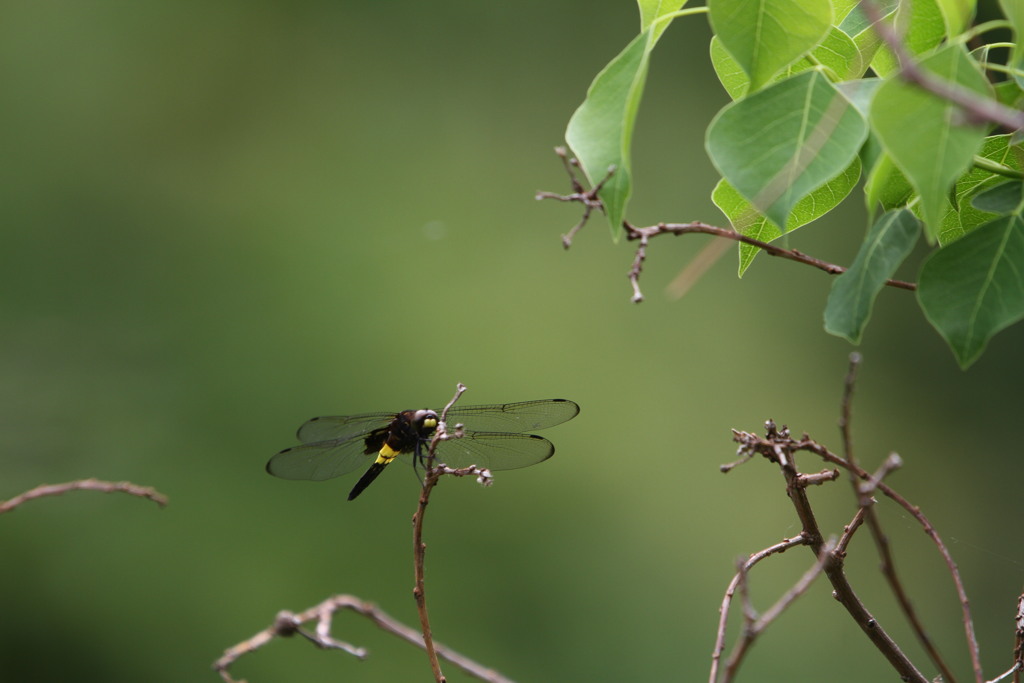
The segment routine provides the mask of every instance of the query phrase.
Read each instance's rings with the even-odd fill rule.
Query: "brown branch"
[[[843,444],[844,454],[848,462],[855,466],[856,462],[853,449],[851,424],[853,391],[856,381],[857,373],[861,360],[861,355],[856,352],[852,352],[849,357],[848,371],[844,383],[844,388],[841,405],[839,425]],[[855,494],[859,493],[856,479],[851,478],[851,483]]]
[[[436,683],[444,683],[446,680],[440,668],[434,643],[426,604],[424,572],[424,562],[426,546],[422,539],[423,518],[429,501],[430,494],[441,474],[431,467],[426,474],[420,497],[417,511],[413,517],[414,537],[414,566],[415,584],[413,592],[417,607],[426,651],[429,659]]]
[[[805,441],[794,441],[787,428],[778,429],[773,421],[766,422],[766,436],[762,438],[746,432],[734,432],[734,438],[741,443],[741,452],[759,454],[779,465],[786,482],[788,496],[800,521],[809,546],[814,552],[816,557],[822,557],[825,543],[796,466],[794,454]],[[917,683],[927,683],[926,679],[871,614],[857,595],[845,574],[844,565],[845,553],[833,552],[828,554],[823,569],[834,589],[834,596],[845,608],[866,635],[905,680]],[[839,458],[844,464],[849,465],[844,459]]]
[[[636,227],[624,221],[627,239],[631,241],[639,240],[640,244],[628,276],[634,291],[632,301],[638,303],[644,299],[639,287],[639,279],[646,256],[646,248],[651,238],[663,234],[679,235],[697,233],[708,234],[736,241],[760,248],[769,255],[805,264],[834,275],[846,272],[847,268],[808,255],[794,249],[784,249],[773,244],[747,236],[730,228],[723,228],[699,222],[678,224],[670,223],[661,223],[646,227]],[[888,286],[912,291],[916,290],[916,283],[890,279],[884,283]]]
[[[60,495],[71,491],[82,490],[90,490],[108,493],[119,492],[151,500],[162,507],[168,505],[168,497],[150,487],[144,487],[127,481],[117,482],[110,482],[89,478],[91,479],[78,480],[56,485],[41,485],[6,501],[0,502],[0,514],[13,510],[26,501],[44,497]]]
[[[426,545],[423,541],[423,521],[431,492],[444,472],[442,468],[434,467],[435,454],[437,446],[441,441],[460,436],[458,432],[449,435],[446,424],[447,414],[450,409],[466,389],[465,385],[458,383],[455,394],[443,410],[429,448],[427,461],[428,467],[419,499],[417,510],[413,517],[414,567],[415,584],[413,592],[420,620],[425,648],[435,679],[436,683],[444,683],[446,679],[441,670],[433,640],[426,603],[425,588],[425,574],[424,569]]]
[[[980,674],[980,654],[965,588],[957,567],[948,549],[936,530],[918,507],[911,505],[905,498],[890,487],[858,466],[835,454],[805,435],[801,440],[784,443],[775,443],[769,440],[763,444],[756,444],[750,439],[759,440],[755,435],[734,430],[734,439],[741,442],[740,453],[747,455],[757,452],[775,462],[779,462],[778,456],[779,450],[791,452],[803,450],[812,452],[826,460],[848,470],[858,478],[869,482],[869,491],[877,488],[902,507],[915,518],[936,545],[945,562],[953,580],[961,605],[964,626],[969,650],[976,676]],[[901,462],[897,456],[891,456],[881,471],[887,472],[897,468]],[[789,439],[788,432],[782,432],[784,438]],[[774,429],[774,423],[769,423],[770,427]]]
[[[967,114],[969,120],[975,123],[991,122],[1004,126],[1012,132],[1024,127],[1024,112],[1006,106],[991,98],[982,96],[976,92],[939,77],[922,68],[906,48],[902,39],[893,28],[886,22],[879,7],[872,0],[861,0],[860,7],[872,25],[877,35],[895,55],[900,66],[898,75],[906,81],[917,85],[923,89],[961,107]]]
[[[960,602],[966,640],[977,683],[984,681],[980,661],[980,652],[966,591],[957,566],[948,549],[935,528],[917,506],[912,505],[909,501],[885,483],[874,479],[871,474],[830,451],[805,435],[802,439],[792,444],[793,450],[804,450],[812,452],[826,460],[846,469],[858,478],[872,483],[873,487],[881,491],[915,518],[935,544],[941,555],[951,575]]]
[[[645,299],[638,283],[646,256],[646,248],[651,238],[661,234],[675,234],[701,233],[714,235],[760,248],[768,254],[812,266],[830,274],[839,274],[846,272],[847,268],[812,257],[794,249],[784,249],[740,233],[731,228],[722,228],[698,222],[680,224],[662,223],[647,227],[636,227],[624,220],[623,225],[628,240],[640,242],[627,276],[633,289],[632,301],[637,304]],[[562,161],[572,184],[573,192],[566,195],[543,191],[536,192],[536,200],[549,199],[565,202],[578,202],[584,205],[584,212],[581,220],[562,237],[563,246],[568,249],[575,235],[588,221],[594,209],[604,210],[603,202],[597,196],[602,187],[614,174],[616,168],[610,167],[606,176],[590,190],[585,190],[574,169],[579,167],[578,159],[570,158],[565,147],[556,147],[555,151]],[[916,290],[916,283],[890,279],[884,285],[912,291]],[[693,283],[688,280],[686,287]]]
[[[366,650],[335,639],[330,634],[333,615],[342,610],[350,610],[369,619],[380,628],[420,648],[425,648],[422,634],[385,613],[375,605],[350,595],[336,595],[317,605],[297,614],[287,611],[279,612],[272,625],[248,639],[226,650],[212,667],[226,683],[245,683],[231,677],[228,670],[241,656],[254,651],[279,637],[289,637],[298,634],[316,646],[325,649],[339,649],[363,660],[368,654]],[[440,644],[435,644],[437,655],[475,678],[492,683],[513,683],[509,679]],[[312,634],[301,625],[315,620],[318,624]]]
[[[876,646],[905,680],[912,680],[925,683],[927,679],[921,674],[889,635],[885,631],[856,594],[844,571],[844,558],[829,554],[823,568],[834,588],[836,597]],[[811,548],[815,550],[817,556],[821,557],[824,551],[824,541],[816,520],[804,487],[798,485],[797,469],[791,456],[789,462],[780,465],[787,482],[787,492],[805,531],[809,535]]]

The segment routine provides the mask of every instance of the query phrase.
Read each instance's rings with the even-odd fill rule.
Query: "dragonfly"
[[[408,455],[412,465],[428,466],[429,444],[440,422],[439,411],[422,409],[392,413],[382,412],[343,416],[314,417],[298,428],[297,437],[301,444],[278,452],[268,462],[266,468],[270,474],[284,479],[321,481],[345,475],[361,467],[370,465],[348,495],[348,500],[353,500],[375,480],[394,459]],[[574,418],[581,409],[575,402],[564,399],[546,399],[513,403],[464,406],[454,406],[447,412],[446,423],[453,425],[462,424],[462,437],[439,441],[435,451],[435,461],[456,468],[475,466],[491,470],[506,470],[530,466],[548,459],[554,454],[555,447],[548,439],[528,432],[555,426]]]

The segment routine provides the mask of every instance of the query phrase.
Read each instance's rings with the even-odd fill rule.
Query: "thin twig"
[[[149,499],[163,507],[168,504],[168,497],[150,487],[144,487],[127,481],[117,482],[109,482],[91,478],[53,485],[41,485],[6,501],[0,502],[0,514],[13,510],[26,501],[49,496],[54,496],[77,490],[90,490],[108,493],[121,492],[134,496]]]
[[[415,584],[413,593],[417,606],[425,648],[435,679],[436,683],[444,683],[446,679],[441,670],[433,640],[425,596],[425,575],[424,568],[426,545],[423,541],[423,521],[431,492],[441,476],[446,473],[444,467],[434,466],[437,445],[442,441],[460,436],[459,432],[448,433],[446,421],[448,412],[466,389],[465,385],[458,383],[455,394],[442,411],[435,433],[430,442],[427,461],[428,467],[423,484],[417,510],[413,517],[414,566]]]
[[[585,190],[574,169],[580,167],[577,158],[570,158],[566,148],[560,146],[555,148],[555,152],[560,158],[571,181],[573,192],[567,195],[563,195],[544,191],[538,191],[535,196],[536,200],[549,199],[565,202],[578,202],[584,204],[584,212],[581,220],[562,236],[563,248],[569,249],[576,234],[587,223],[593,210],[597,209],[603,212],[604,208],[603,202],[598,198],[598,194],[605,184],[613,175],[615,171],[615,166],[610,166],[604,178],[589,190]]]
[[[800,473],[797,478],[796,484],[804,488],[813,485],[819,486],[829,482],[839,479],[839,471],[834,468],[830,470],[823,470],[817,473],[808,474]]]
[[[640,244],[629,273],[629,279],[634,290],[633,301],[638,303],[644,299],[639,287],[639,279],[646,256],[646,248],[651,238],[663,234],[679,235],[697,233],[708,234],[744,243],[761,249],[771,256],[775,256],[805,264],[834,275],[846,272],[846,267],[824,261],[794,249],[785,249],[770,243],[750,237],[731,228],[723,228],[699,222],[681,223],[662,223],[645,227],[636,227],[624,221],[628,241],[639,240]],[[884,283],[888,286],[912,291],[916,290],[917,284],[900,280],[890,279]]]
[[[882,463],[876,472],[869,476],[869,480],[865,483],[859,484],[856,490],[857,493],[872,496],[879,483],[885,479],[890,473],[903,467],[903,459],[896,453],[890,453]]]
[[[733,597],[743,578],[744,574],[762,560],[774,554],[779,554],[795,546],[802,545],[807,542],[805,537],[798,535],[771,546],[749,556],[728,586],[719,609],[720,615],[717,634],[712,656],[712,662],[709,682],[716,683],[721,655],[724,650],[724,644],[729,611]]]
[[[228,672],[231,665],[243,655],[254,651],[278,637],[288,637],[298,634],[318,647],[325,649],[340,649],[362,660],[368,655],[367,650],[337,640],[330,636],[332,616],[342,610],[349,610],[368,618],[380,628],[420,648],[425,647],[421,632],[398,621],[371,603],[350,595],[336,595],[317,605],[297,614],[287,611],[279,612],[272,625],[248,639],[226,650],[212,666],[226,683],[245,683],[232,678]],[[492,683],[513,683],[509,679],[440,644],[435,644],[437,655],[475,678]],[[315,620],[318,624],[312,634],[301,625]]]
[[[858,368],[861,361],[861,355],[856,352],[852,352],[849,357],[848,371],[844,383],[844,389],[841,404],[840,419],[839,423],[845,457],[851,464],[856,465],[853,448],[851,424],[853,391],[855,386]],[[850,479],[855,495],[857,492],[857,482],[855,478]]]
[[[640,243],[635,254],[634,259],[628,272],[628,278],[633,290],[633,294],[630,300],[634,303],[639,303],[643,301],[644,297],[639,285],[639,278],[642,272],[643,265],[646,258],[646,249],[651,235],[645,233],[635,235],[631,226],[627,226],[627,240],[639,239]]]
[[[734,679],[740,664],[758,636],[790,605],[809,588],[811,584],[822,572],[835,545],[833,539],[823,546],[819,560],[767,611],[757,619],[745,618],[745,627],[725,666],[721,683],[728,683]],[[742,571],[741,588],[746,594],[746,570]]]
[[[1012,132],[1024,127],[1024,112],[1008,107],[989,97],[981,96],[976,92],[937,76],[922,68],[906,48],[902,39],[890,25],[884,21],[883,15],[876,3],[870,0],[861,0],[860,7],[872,25],[877,35],[895,55],[899,64],[899,76],[908,82],[912,83],[962,108],[968,114],[967,118],[976,124],[990,122],[1004,126]]]
[[[891,454],[884,462],[882,468],[872,478],[869,485],[862,486],[855,477],[849,478],[859,506],[865,513],[865,520],[881,560],[880,569],[914,633],[929,657],[942,674],[945,683],[955,683],[956,679],[953,673],[942,657],[921,621],[897,572],[891,547],[874,507],[873,491],[888,474],[903,463],[897,454]],[[840,428],[845,458],[854,467],[858,467],[854,454],[851,423],[852,419],[852,399],[861,357],[859,353],[853,351],[849,358],[849,368],[845,380],[841,405]]]
[[[867,511],[866,521],[881,561],[880,569],[914,633],[931,660],[942,673],[942,680],[951,683],[955,683],[956,679],[953,673],[942,657],[921,621],[897,572],[891,546],[873,506],[875,501],[868,492],[878,486],[883,475],[897,468],[890,463],[899,463],[898,455],[894,461],[890,456],[880,472],[874,476],[871,486],[860,488],[864,492],[859,494],[859,505]]]
[[[838,557],[845,557],[847,547],[857,529],[863,524],[865,511],[860,507],[851,522],[844,527],[844,533],[841,535],[834,552]]]
[[[1010,669],[986,683],[997,683],[1005,679],[1011,675],[1014,675],[1014,679],[1015,683],[1018,683],[1021,670],[1022,670],[1022,664],[1018,662],[1013,665]]]
[[[780,616],[782,612],[810,587],[810,585],[818,575],[822,573],[825,566],[829,561],[829,557],[836,548],[836,541],[833,537],[827,541],[822,549],[822,554],[811,568],[784,594],[777,600],[775,604],[762,614],[753,626],[754,633],[759,634],[773,621]]]
[[[639,285],[639,280],[646,257],[646,249],[651,238],[661,234],[675,234],[701,233],[714,235],[760,248],[768,254],[812,266],[830,274],[839,274],[846,272],[847,268],[812,257],[794,249],[785,249],[740,233],[731,228],[722,228],[698,222],[680,224],[664,223],[646,227],[637,227],[624,220],[623,225],[628,240],[640,242],[627,275],[634,293],[630,299],[635,303],[643,301],[644,297]],[[607,175],[589,191],[584,189],[574,170],[578,165],[578,160],[568,157],[565,147],[558,147],[555,151],[562,160],[574,191],[566,195],[542,191],[535,194],[536,199],[553,199],[564,202],[578,202],[584,205],[584,212],[581,220],[562,238],[564,247],[569,248],[575,235],[589,219],[594,209],[604,210],[604,205],[597,195],[600,190],[616,170],[610,167]],[[916,283],[890,279],[884,283],[888,286],[913,291],[917,288]]]

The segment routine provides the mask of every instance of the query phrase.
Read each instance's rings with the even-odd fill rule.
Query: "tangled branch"
[[[867,526],[880,556],[882,572],[908,623],[944,681],[955,683],[954,675],[929,637],[899,577],[891,547],[875,509],[875,493],[880,492],[898,504],[918,522],[937,547],[952,578],[961,606],[964,631],[976,683],[983,683],[979,648],[963,581],[945,543],[925,515],[883,480],[903,465],[897,454],[889,455],[874,474],[863,469],[855,460],[851,432],[852,397],[860,356],[854,352],[851,357],[843,395],[840,426],[846,457],[839,456],[806,435],[795,439],[786,428],[767,420],[764,437],[734,429],[734,438],[739,444],[737,461],[722,466],[722,471],[727,472],[759,455],[780,467],[786,483],[786,493],[802,526],[801,534],[752,555],[743,563],[727,589],[722,605],[711,669],[711,683],[731,681],[754,640],[774,618],[802,593],[818,573],[824,573],[832,585],[835,597],[904,680],[926,683],[928,679],[919,671],[868,610],[851,585],[844,569],[847,546],[854,532],[861,526]],[[809,485],[829,483],[839,477],[837,468],[804,475],[797,466],[797,453],[810,452],[852,475],[853,490],[857,503],[856,514],[835,546],[824,540],[806,491]],[[798,545],[805,545],[815,553],[815,565],[762,617],[755,616],[747,598],[747,574],[760,561]],[[729,659],[720,674],[728,611],[737,590],[744,598],[744,627]],[[1016,615],[1016,637],[1011,668],[989,683],[1006,679],[1012,675],[1017,682],[1024,668],[1024,595],[1018,599]]]

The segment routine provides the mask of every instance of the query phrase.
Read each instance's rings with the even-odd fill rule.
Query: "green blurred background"
[[[593,76],[637,31],[634,3],[544,2],[5,2],[0,30],[3,231],[0,414],[5,498],[41,483],[95,477],[152,485],[171,496],[167,510],[128,496],[79,493],[29,503],[0,520],[0,679],[7,681],[215,681],[210,665],[225,649],[268,625],[278,609],[302,610],[335,593],[353,593],[414,625],[410,525],[419,488],[407,467],[390,471],[356,502],[344,501],[352,481],[290,482],[267,476],[263,465],[310,416],[443,405],[459,380],[469,385],[466,404],[565,396],[583,405],[579,418],[547,433],[559,447],[555,459],[534,468],[499,474],[493,488],[447,479],[435,493],[426,524],[428,592],[437,639],[519,681],[705,680],[720,600],[737,558],[799,531],[776,470],[757,461],[723,477],[717,466],[734,458],[729,428],[757,430],[769,416],[839,448],[835,419],[850,346],[820,330],[829,277],[807,268],[763,257],[740,282],[730,253],[683,300],[671,301],[662,291],[707,238],[654,241],[642,281],[648,300],[632,306],[625,274],[634,252],[595,220],[564,253],[558,237],[578,219],[578,208],[532,201],[535,190],[569,187],[552,149]],[[992,677],[1010,664],[1012,612],[1024,572],[1019,522],[1021,329],[1001,334],[975,368],[962,374],[905,291],[886,291],[868,332],[854,415],[859,457],[872,468],[891,450],[908,463],[890,482],[923,507],[951,545],[972,597],[986,669]],[[636,138],[634,221],[723,220],[707,198],[716,178],[703,152],[703,129],[726,98],[709,69],[706,20],[694,17],[672,27],[658,48]],[[759,641],[746,666],[747,680],[892,680],[893,675],[820,583]],[[251,681],[430,681],[425,656],[352,615],[341,615],[334,634],[372,650],[365,662],[294,640],[277,642],[240,661],[232,672]],[[958,672],[968,672],[957,601],[937,555],[910,518],[887,504],[885,519],[921,614]],[[864,213],[855,197],[841,212],[793,237],[793,247],[848,264],[863,233]],[[850,572],[870,608],[930,674],[879,580],[873,547],[862,533],[850,550]],[[794,551],[761,566],[753,580],[754,604],[764,610],[810,563],[809,553]],[[825,528],[839,531],[853,509],[844,483],[812,491]],[[448,665],[449,681],[468,680]]]

